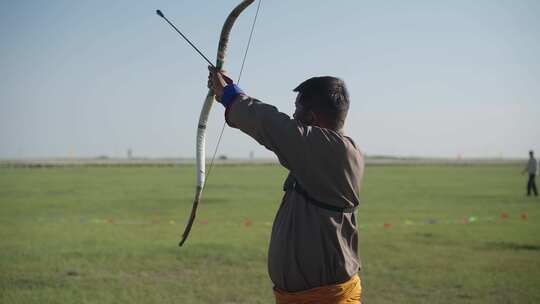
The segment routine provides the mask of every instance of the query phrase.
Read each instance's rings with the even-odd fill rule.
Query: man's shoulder
[[[325,140],[330,147],[331,151],[341,151],[343,156],[349,159],[352,157],[354,158],[363,159],[363,154],[360,149],[356,142],[349,136],[345,134],[343,130],[337,131],[329,129],[319,128],[323,134]],[[339,152],[336,156],[340,154]]]

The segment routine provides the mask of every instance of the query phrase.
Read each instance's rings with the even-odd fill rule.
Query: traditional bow
[[[190,216],[183,233],[179,246],[182,246],[189,234],[196,216],[197,209],[205,183],[205,152],[206,130],[206,126],[210,111],[214,101],[214,92],[210,88],[207,94],[200,114],[196,138],[196,154],[197,176],[197,182],[193,204]],[[238,16],[250,5],[255,1],[253,0],[245,0],[238,4],[228,16],[222,28],[217,53],[216,65],[214,66],[219,70],[221,70],[224,63],[227,46],[230,32]]]

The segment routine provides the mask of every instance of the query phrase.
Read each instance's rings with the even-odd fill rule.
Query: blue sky
[[[331,75],[343,78],[350,89],[351,105],[346,131],[367,154],[457,157],[526,157],[529,148],[540,150],[540,7],[539,1],[271,1],[265,0],[262,6],[240,85],[247,93],[276,106],[285,113],[292,114],[295,95],[291,90],[300,82],[312,76]],[[206,91],[206,64],[154,11],[160,9],[211,58],[215,58],[218,36],[225,17],[239,1],[0,1],[0,158],[41,157],[89,157],[103,155],[122,157],[130,147],[136,157],[193,157],[197,121]],[[239,18],[232,34],[225,68],[233,78],[237,78],[256,3]],[[271,153],[237,130],[227,128],[218,153],[234,157],[247,157],[252,150],[256,157],[270,157]],[[223,109],[216,103],[209,121],[208,149],[212,151],[223,123]]]

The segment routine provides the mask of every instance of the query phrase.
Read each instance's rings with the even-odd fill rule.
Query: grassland
[[[194,168],[190,166],[157,168],[145,167],[16,169],[0,168],[0,303],[273,303],[271,284],[266,273],[266,253],[272,221],[281,197],[281,184],[286,172],[278,166],[220,166],[213,169],[191,237],[182,249],[176,246],[190,209],[194,183]],[[369,304],[386,303],[540,303],[540,199],[524,197],[525,181],[518,166],[372,166],[367,168],[359,213],[364,301]]]

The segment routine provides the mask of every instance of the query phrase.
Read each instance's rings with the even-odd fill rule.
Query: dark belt
[[[332,205],[327,204],[317,200],[310,196],[301,186],[296,180],[292,184],[291,188],[303,196],[306,200],[308,202],[320,208],[331,211],[345,213],[352,213],[356,211],[356,207],[340,207]]]

